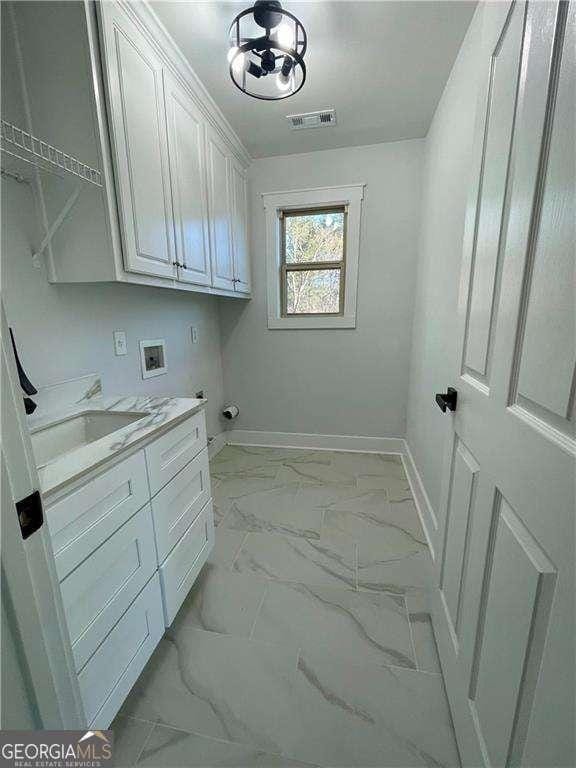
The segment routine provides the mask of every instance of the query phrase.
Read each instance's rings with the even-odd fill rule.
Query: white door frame
[[[38,721],[44,730],[83,729],[85,720],[53,554],[46,523],[26,540],[22,539],[15,503],[39,488],[39,480],[33,457],[14,356],[9,337],[7,320],[2,302],[1,309],[1,362],[2,436],[1,451],[2,473],[2,557],[1,566],[3,596],[10,604],[10,614],[16,628]]]

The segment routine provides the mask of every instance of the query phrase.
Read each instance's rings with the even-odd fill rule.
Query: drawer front
[[[208,456],[208,452],[206,448],[188,464],[157,494],[151,502],[158,556],[158,562],[162,563],[204,507],[211,495]]]
[[[162,636],[164,631],[159,582],[156,573],[106,638],[78,676],[79,684],[87,721],[90,726],[104,729],[108,727]]]
[[[204,413],[200,412],[165,434],[145,448],[151,495],[155,494],[203,449],[207,446],[205,419]]]
[[[60,583],[76,668],[79,672],[148,581],[157,568],[153,529],[150,508],[147,504],[97,549]]]
[[[61,581],[116,530],[148,501],[149,495],[144,454],[140,451],[87,483],[58,501],[48,508],[46,515],[56,562],[58,576]]]
[[[214,545],[214,531],[212,501],[210,500],[160,568],[160,577],[164,602],[164,611],[166,626],[170,626],[184,600],[195,581],[200,570],[206,561]]]

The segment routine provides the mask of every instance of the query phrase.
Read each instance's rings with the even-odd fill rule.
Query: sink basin
[[[33,451],[38,469],[52,460],[69,452],[98,440],[148,415],[147,413],[132,412],[85,411],[40,428],[32,432],[31,437]]]

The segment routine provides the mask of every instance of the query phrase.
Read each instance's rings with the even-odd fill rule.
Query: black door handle
[[[453,387],[448,387],[446,393],[442,394],[440,393],[436,394],[435,398],[436,402],[443,412],[446,412],[447,409],[451,411],[455,411],[457,403],[457,392]]]

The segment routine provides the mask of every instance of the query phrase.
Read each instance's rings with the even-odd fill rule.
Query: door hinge
[[[37,490],[26,497],[16,502],[16,508],[23,540],[26,539],[40,528],[43,524],[44,520],[42,502],[40,493]]]

